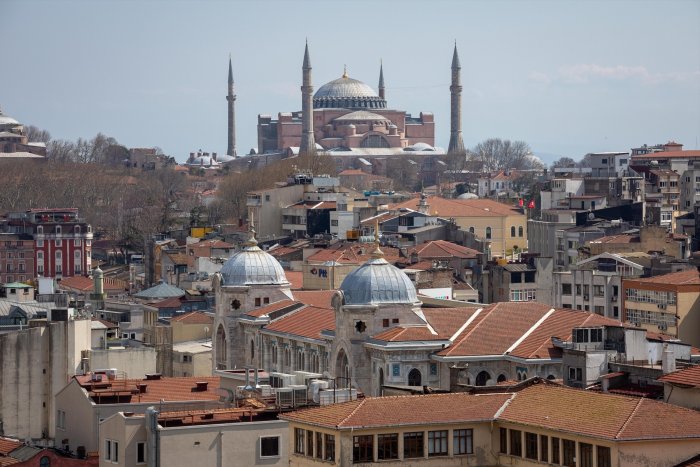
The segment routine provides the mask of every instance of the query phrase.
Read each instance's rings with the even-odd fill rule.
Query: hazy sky
[[[632,146],[676,140],[693,149],[700,137],[700,1],[414,1],[64,1],[0,0],[0,108],[8,115],[50,131],[54,138],[74,139],[104,132],[129,147],[159,146],[182,162],[191,151],[225,152],[227,142],[226,87],[229,52],[234,60],[238,154],[257,146],[256,115],[301,109],[300,87],[304,40],[308,37],[315,89],[340,76],[346,63],[350,76],[377,88],[379,61],[383,59],[389,106],[415,113],[427,111],[435,113],[438,146],[446,147],[449,139],[449,81],[453,41],[457,40],[462,65],[464,141],[469,147],[490,136],[528,141],[535,152],[580,157],[588,151],[627,150]]]

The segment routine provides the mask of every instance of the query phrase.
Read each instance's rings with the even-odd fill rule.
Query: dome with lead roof
[[[368,85],[361,81],[351,78],[345,72],[342,77],[329,82],[320,87],[313,96],[313,108],[340,108],[363,109],[382,109],[386,108],[386,100],[378,96],[376,92]]]
[[[418,302],[417,293],[415,287],[406,274],[399,269],[380,257],[374,257],[346,276],[340,287],[344,297],[344,303],[348,305],[391,304],[414,304]]]
[[[278,261],[271,255],[259,248],[255,240],[252,236],[244,249],[234,255],[225,262],[220,272],[223,280],[221,285],[232,286],[271,285],[288,285],[289,283],[282,267]]]

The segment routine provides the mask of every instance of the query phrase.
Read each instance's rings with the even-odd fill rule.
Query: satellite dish
[[[594,220],[595,218],[595,216],[593,212],[589,212],[588,216],[588,220]]]

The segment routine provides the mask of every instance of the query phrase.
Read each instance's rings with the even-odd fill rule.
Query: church
[[[370,259],[346,276],[337,291],[293,291],[278,261],[258,246],[252,231],[245,248],[230,258],[213,278],[216,307],[213,346],[213,367],[217,370],[252,367],[289,375],[299,371],[322,375],[336,381],[336,387],[353,387],[370,396],[382,395],[385,386],[430,387],[448,389],[455,383],[482,386],[537,376],[550,379],[562,379],[562,349],[554,344],[555,339],[570,340],[574,328],[620,326],[619,322],[591,313],[574,310],[556,309],[541,303],[498,303],[487,305],[451,302],[439,307],[428,307],[422,303],[414,285],[403,271],[387,262],[377,241]]]

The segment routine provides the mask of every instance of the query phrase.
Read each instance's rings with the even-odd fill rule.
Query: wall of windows
[[[579,458],[576,463],[577,441],[565,438],[551,437],[547,435],[512,429],[499,428],[499,453],[507,455],[541,461],[547,463],[551,460],[551,464],[575,467],[612,467],[611,448],[605,446],[598,446],[591,443],[578,442]]]
[[[534,301],[536,297],[536,289],[526,289],[522,290],[510,290],[510,301]]]
[[[664,304],[676,304],[676,293],[674,292],[658,291],[627,288],[625,292],[627,300],[645,303]]]

